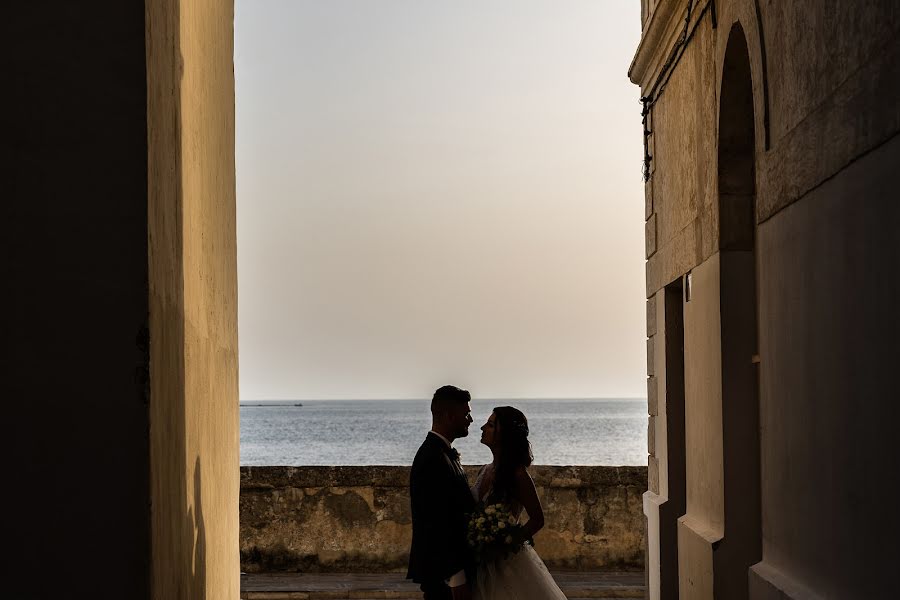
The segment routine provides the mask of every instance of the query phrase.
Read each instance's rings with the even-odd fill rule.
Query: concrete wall
[[[233,3],[220,0],[155,0],[148,3],[147,33],[149,162],[151,387],[152,584],[154,598],[238,598],[239,592],[238,518],[239,468],[234,140]]]
[[[0,332],[4,354],[0,389],[4,410],[4,501],[11,512],[3,529],[7,547],[3,596],[14,598],[55,598],[62,589],[79,589],[103,561],[103,586],[91,586],[94,598],[148,598],[150,543],[147,366],[147,171],[146,86],[143,1],[101,0],[85,4],[20,2],[3,5],[0,65],[3,79],[0,152],[0,276],[3,304]]]
[[[241,568],[245,571],[301,570],[306,571],[405,571],[411,533],[408,490],[409,469],[405,467],[242,467],[240,509],[241,535]],[[562,467],[536,466],[531,468],[545,512],[546,526],[535,538],[536,549],[551,569],[639,569],[643,567],[644,521],[641,509],[641,495],[646,486],[646,469],[639,467]],[[475,479],[477,467],[466,467],[471,482]]]
[[[666,565],[678,566],[681,598],[732,598],[883,597],[893,588],[890,565],[897,561],[898,518],[885,498],[889,475],[898,471],[897,454],[890,443],[898,414],[890,378],[893,341],[900,335],[896,232],[900,227],[892,169],[900,163],[900,8],[891,0],[775,3],[758,0],[721,0],[710,3],[681,0],[646,2],[642,40],[629,74],[648,101],[647,132],[650,177],[646,185],[649,398],[651,411],[650,487],[645,497],[648,531],[650,598],[675,597],[679,590],[661,593]],[[722,311],[753,311],[732,283],[720,250],[729,245],[720,228],[733,216],[719,210],[720,192],[729,192],[730,182],[720,181],[718,167],[733,158],[719,143],[723,123],[734,107],[722,87],[729,36],[737,24],[748,48],[753,116],[755,200],[756,310],[758,321],[759,433],[750,440],[740,422],[754,416],[745,384],[738,390],[729,374],[753,353],[742,345],[735,356]],[[680,448],[672,443],[665,400],[672,356],[665,351],[665,288],[691,273],[692,300],[684,304],[685,437],[687,509],[679,524],[677,557],[665,552],[663,533],[670,464]],[[761,560],[748,566],[754,537],[761,546]]]

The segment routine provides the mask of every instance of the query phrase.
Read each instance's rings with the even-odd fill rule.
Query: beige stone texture
[[[897,35],[900,24],[900,8],[889,0],[833,0],[826,5],[802,2],[773,3],[761,12],[766,35],[769,84],[772,104],[771,133],[773,146],[780,146],[783,138],[824,104],[850,99],[843,95],[842,86],[863,68],[877,64],[890,68],[891,55],[897,45]],[[887,132],[897,124],[884,123],[877,127]],[[859,119],[867,119],[874,115],[865,110],[860,110]],[[873,108],[884,103],[873,98],[868,107]],[[869,73],[866,79],[878,79],[877,75]],[[847,129],[856,129],[853,122]]]
[[[648,490],[654,494],[659,495],[660,493],[660,462],[658,457],[654,455],[655,456],[649,456],[648,461]]]
[[[720,288],[719,255],[715,253],[711,258],[693,270],[691,300],[684,304],[685,421],[686,489],[686,516],[681,519],[678,534],[679,560],[679,576],[681,591],[696,599],[712,598],[713,581],[700,581],[699,577],[713,574],[712,544],[720,541],[724,535],[724,506],[722,416],[721,392],[722,388],[719,293]],[[689,580],[690,588],[684,587]]]
[[[656,252],[657,246],[656,213],[650,215],[645,224],[645,249],[646,257],[648,258]]]
[[[184,598],[237,598],[239,593],[238,526],[239,461],[234,148],[233,3],[210,0],[154,0],[147,3],[149,225],[150,255],[151,410],[152,597],[168,600]]]
[[[651,337],[657,333],[657,318],[656,296],[654,295],[649,297],[646,303],[647,329],[647,337]]]
[[[722,416],[721,393],[722,388],[719,291],[720,287],[719,255],[717,254],[692,271],[692,299],[684,305],[685,393],[687,400],[685,428],[686,450],[687,514],[721,536],[724,528],[722,443]]]
[[[660,497],[651,487],[643,496],[643,510],[646,520],[646,525],[648,533],[653,531],[653,535],[647,535],[646,544],[645,570],[647,585],[647,600],[660,600],[662,595],[660,587],[661,561],[663,551],[660,546],[660,510],[666,499]]]
[[[892,39],[885,44],[876,55],[845,80],[798,124],[783,135],[774,148],[761,159],[759,219],[763,221],[811,191],[841,170],[844,166],[889,140],[900,131],[900,74],[900,32],[895,32]]]
[[[247,572],[298,570],[305,572],[380,572],[405,570],[411,533],[408,491],[409,467],[244,467],[241,471],[240,518],[241,569]],[[644,527],[640,495],[647,485],[646,469],[639,467],[559,467],[535,466],[531,468],[545,512],[546,526],[535,538],[536,548],[551,569],[634,569],[643,567]],[[466,467],[470,480],[474,480],[477,467]]]
[[[714,31],[708,19],[703,19],[698,24],[693,42],[689,46],[667,84],[665,91],[653,109],[653,134],[655,152],[653,158],[653,205],[655,212],[655,252],[648,262],[647,295],[650,296],[710,255],[714,245],[709,242],[717,233],[716,205],[713,201],[715,174],[714,156],[716,124],[714,99],[703,93],[715,78],[708,61],[714,52]]]
[[[679,519],[678,525],[679,573],[679,596],[693,600],[711,600],[716,597],[714,593],[714,561],[713,554],[715,545],[721,540],[721,531],[709,529],[706,520],[697,520],[687,515]]]
[[[647,380],[648,406],[648,414],[651,416],[655,416],[659,414],[658,399],[659,387],[658,378],[654,376],[655,377],[648,377]]]

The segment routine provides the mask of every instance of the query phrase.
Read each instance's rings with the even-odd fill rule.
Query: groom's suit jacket
[[[410,474],[410,490],[412,525],[413,530],[407,578],[419,583],[434,583],[443,582],[459,571],[465,569],[470,579],[474,572],[474,565],[467,541],[467,515],[473,511],[475,504],[467,479],[459,463],[446,443],[436,435],[430,432],[416,454]]]

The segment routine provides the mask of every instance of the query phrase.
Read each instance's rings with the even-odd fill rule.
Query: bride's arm
[[[488,465],[483,465],[480,469],[476,477],[475,483],[469,488],[471,492],[476,501],[481,501],[481,495],[480,486],[482,482],[483,474],[487,466]]]
[[[534,482],[530,475],[523,466],[516,471],[516,487],[517,497],[528,514],[529,520],[524,526],[525,531],[531,536],[538,532],[544,525],[544,515],[540,500],[537,494]]]

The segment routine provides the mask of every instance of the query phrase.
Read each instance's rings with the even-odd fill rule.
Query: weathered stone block
[[[715,32],[710,19],[704,19],[698,26],[694,36],[672,73],[665,90],[652,110],[654,154],[653,191],[654,212],[657,216],[657,246],[661,247],[674,239],[698,217],[707,187],[706,165],[714,165],[717,120],[715,110],[715,94],[709,94],[702,84],[712,76],[703,66],[715,57]]]
[[[655,353],[654,349],[655,347],[656,335],[647,339],[647,372],[648,376],[653,376],[655,369]]]
[[[655,442],[656,440],[656,417],[651,415],[648,419],[648,427],[647,431],[648,447],[648,452],[651,456],[656,454]]]
[[[661,241],[656,253],[648,259],[647,263],[646,297],[650,297],[667,285],[702,262],[700,256],[701,244],[700,233],[701,223],[699,219],[693,222],[682,230],[670,241],[665,243]]]
[[[657,376],[647,377],[648,410],[648,414],[654,416],[658,416],[658,380]]]
[[[700,215],[700,238],[699,243],[700,249],[698,259],[701,262],[706,260],[713,254],[719,250],[719,211],[718,202],[707,203]]]
[[[656,252],[657,246],[656,214],[654,212],[645,223],[645,252],[647,259]]]
[[[646,306],[647,337],[651,337],[655,335],[657,331],[657,307],[656,294],[647,299]]]
[[[650,456],[648,459],[648,489],[654,493],[659,494],[659,464],[658,459],[654,456]]]

